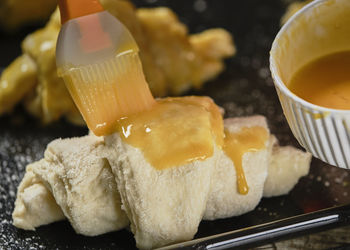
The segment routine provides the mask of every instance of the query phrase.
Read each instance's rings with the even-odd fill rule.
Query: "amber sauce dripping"
[[[266,142],[268,139],[268,132],[264,127],[256,126],[250,128],[246,127],[242,128],[239,132],[232,133],[226,130],[225,129],[225,134],[224,145],[223,149],[233,162],[236,170],[238,191],[241,194],[248,194],[249,188],[245,176],[243,168],[243,155],[248,152],[254,152],[262,149],[266,147]]]
[[[249,189],[242,166],[242,159],[245,152],[253,152],[264,148],[268,135],[268,131],[262,127],[243,128],[240,132],[232,133],[225,131],[224,137],[223,119],[219,109],[210,98],[190,96],[191,97],[172,98],[168,98],[157,100],[157,103],[151,110],[121,119],[118,123],[118,130],[123,140],[127,143],[141,150],[149,163],[158,170],[162,170],[186,164],[196,160],[204,160],[212,156],[214,152],[214,144],[223,149],[232,160],[236,168],[238,188],[239,193],[243,194],[247,194]]]

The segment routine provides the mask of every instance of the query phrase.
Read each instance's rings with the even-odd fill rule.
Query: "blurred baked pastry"
[[[211,29],[195,35],[189,35],[186,26],[180,22],[174,13],[169,8],[135,9],[129,1],[121,0],[100,0],[104,7],[125,24],[134,36],[140,48],[140,57],[142,61],[145,75],[154,96],[177,95],[193,87],[199,88],[207,81],[217,76],[224,68],[223,59],[234,55],[235,49],[231,35],[223,29]],[[45,123],[50,123],[64,117],[73,123],[80,124],[84,123],[67,90],[62,79],[58,78],[56,71],[55,58],[56,41],[60,27],[60,20],[58,11],[56,10],[48,23],[44,28],[29,35],[22,43],[22,48],[25,59],[19,59],[8,66],[0,80],[0,103],[6,103],[0,110],[0,114],[11,111],[17,103],[22,102],[29,113],[40,118]],[[30,71],[22,72],[21,68],[29,67]],[[20,86],[27,86],[26,88],[19,90]]]
[[[32,60],[30,56],[25,54],[16,59],[12,64],[12,66],[6,69],[2,74],[0,84],[0,114],[12,109],[12,107],[18,103],[26,94],[34,89],[37,84],[37,67],[36,63]]]
[[[47,20],[54,10],[57,4],[57,0],[31,0],[27,1],[19,0],[0,0],[0,25],[4,30],[12,31],[24,25],[40,22]]]
[[[291,17],[298,11],[302,8],[309,3],[313,1],[314,0],[306,0],[304,1],[298,2],[294,2],[290,4],[287,8],[286,12],[281,19],[281,23],[282,25],[286,23],[289,19]]]

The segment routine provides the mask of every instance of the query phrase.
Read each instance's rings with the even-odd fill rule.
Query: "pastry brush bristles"
[[[153,106],[155,102],[144,76],[141,63],[137,53],[131,52],[117,56],[112,59],[104,61],[100,63],[68,69],[63,75],[67,86],[75,102],[83,116],[89,128],[97,135],[105,135],[114,132],[118,120],[123,117],[149,109]]]

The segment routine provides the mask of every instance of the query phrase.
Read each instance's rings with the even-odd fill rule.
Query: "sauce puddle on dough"
[[[225,134],[224,145],[223,149],[227,155],[233,162],[236,170],[238,191],[241,194],[248,194],[249,188],[245,176],[243,165],[243,154],[250,152],[255,152],[262,149],[266,148],[266,142],[268,139],[268,131],[263,127],[257,126],[252,127],[246,127],[242,128],[239,132],[233,133],[225,130]]]
[[[311,103],[324,107],[336,109],[350,110],[350,51],[344,51],[325,56],[315,60],[302,67],[292,78],[287,87],[295,94],[301,98]]]
[[[218,107],[209,97],[201,97],[189,96],[191,97],[168,98],[157,100],[157,103],[151,110],[124,118],[118,121],[118,130],[123,140],[134,147],[139,148],[148,162],[157,170],[161,170],[184,165],[197,160],[205,160],[213,155],[215,144],[224,150],[234,163],[237,175],[238,190],[240,194],[247,194],[249,189],[244,173],[242,165],[242,161],[244,153],[249,152],[253,152],[264,148],[268,137],[268,133],[266,129],[258,126],[249,128],[244,128],[237,133],[224,132],[223,119]]]
[[[118,129],[121,136],[124,141],[129,144],[140,149],[149,163],[158,170],[179,166],[198,160],[204,160],[212,156],[214,152],[214,143],[222,148],[223,140],[223,118],[217,105],[209,97],[201,97],[189,96],[191,97],[171,98],[159,99],[151,110],[124,118],[118,121]]]

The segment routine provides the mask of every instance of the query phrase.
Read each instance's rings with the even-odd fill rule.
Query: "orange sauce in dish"
[[[350,51],[344,51],[325,56],[317,59],[302,67],[292,78],[287,87],[295,94],[301,98],[309,102],[323,107],[337,109],[350,110]]]
[[[241,194],[248,194],[249,188],[245,176],[243,168],[243,155],[248,152],[254,152],[265,148],[269,135],[268,131],[264,128],[259,126],[249,127],[251,128],[246,127],[242,128],[239,132],[233,133],[226,130],[225,133],[225,140],[223,149],[228,156],[233,162],[236,170],[238,191]]]

